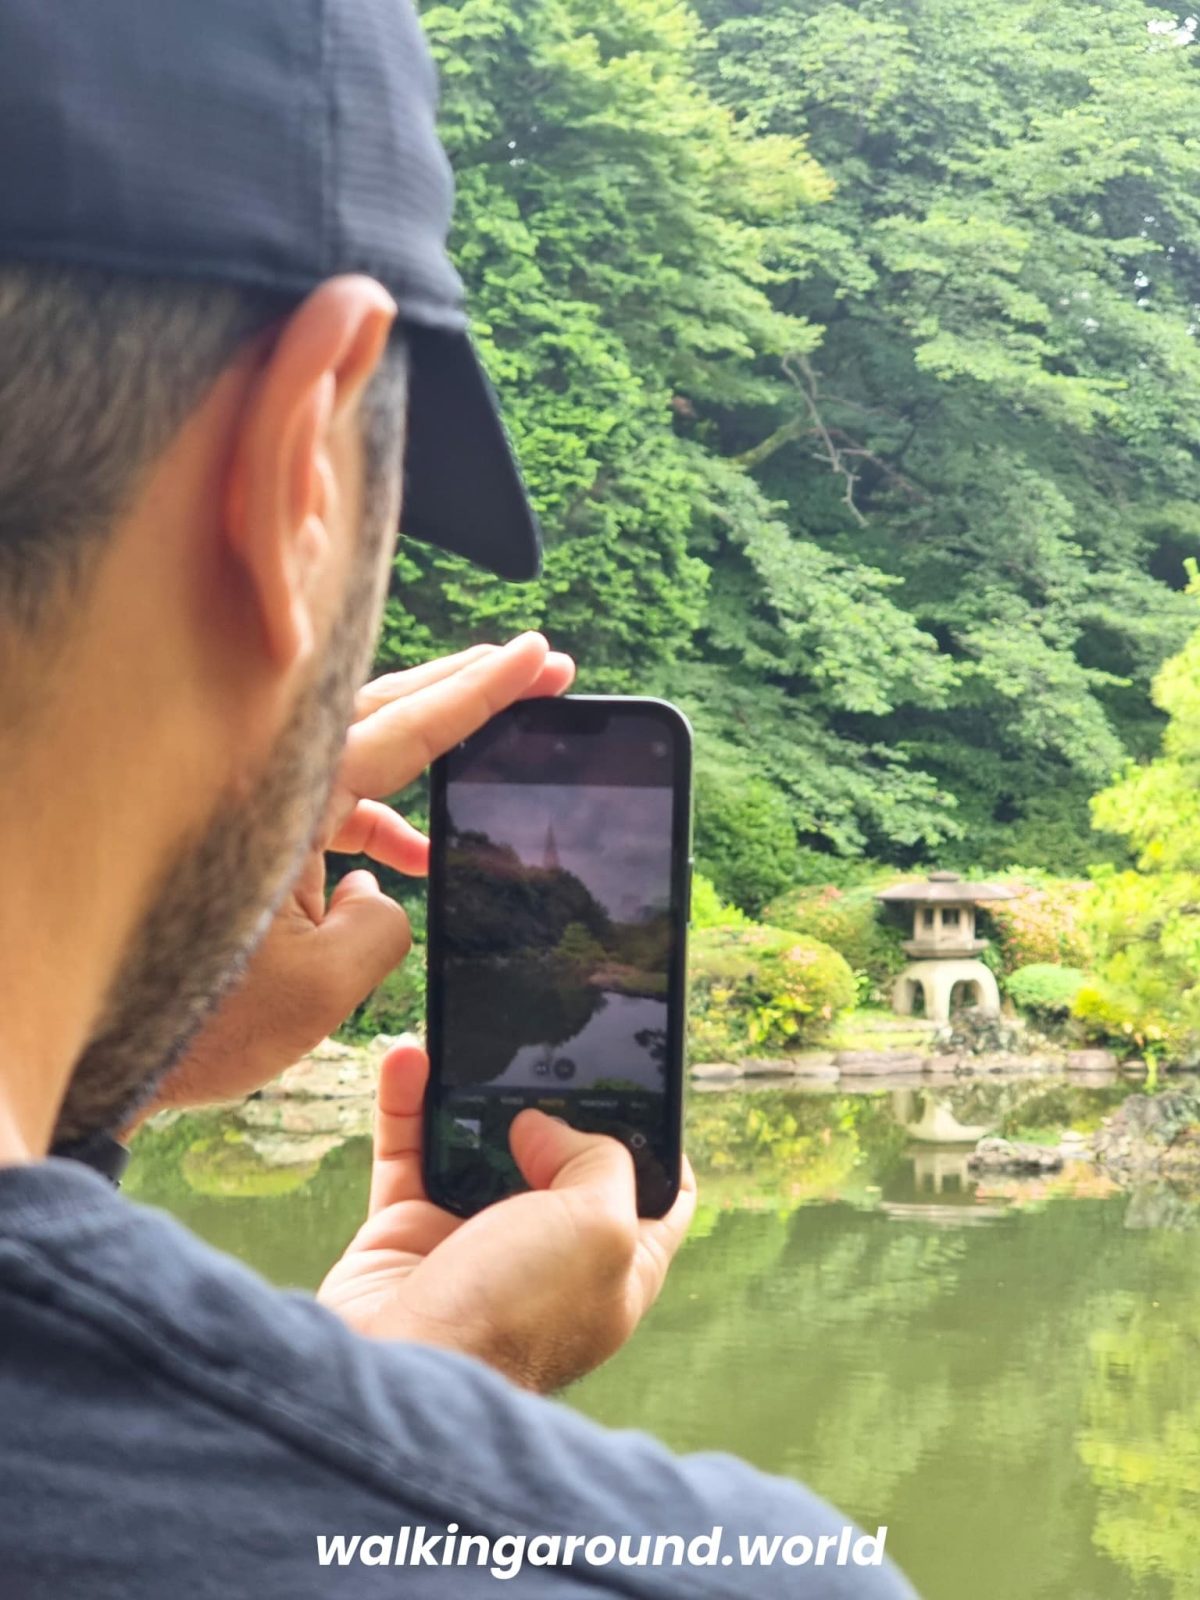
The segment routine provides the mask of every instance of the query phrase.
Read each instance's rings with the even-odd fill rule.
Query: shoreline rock
[[[1095,1136],[1094,1145],[1098,1163],[1118,1179],[1132,1180],[1149,1174],[1192,1182],[1200,1181],[1200,1085],[1193,1083],[1151,1094],[1131,1094],[1103,1124]]]
[[[1018,1175],[1036,1175],[1061,1171],[1064,1164],[1064,1153],[1059,1148],[997,1137],[985,1137],[979,1141],[973,1153],[968,1157],[967,1166],[970,1171],[984,1173],[1004,1173]]]

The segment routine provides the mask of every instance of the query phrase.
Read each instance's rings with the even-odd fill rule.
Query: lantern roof
[[[880,901],[890,903],[932,903],[967,905],[987,901],[1009,900],[1017,897],[1016,891],[1006,886],[994,883],[964,881],[957,872],[937,871],[929,874],[926,879],[899,883],[878,893],[875,898]]]

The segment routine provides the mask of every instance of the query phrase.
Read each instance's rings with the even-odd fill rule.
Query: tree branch
[[[854,493],[859,477],[846,463],[844,454],[836,444],[823,418],[818,404],[819,392],[816,376],[806,356],[784,357],[780,365],[784,373],[801,394],[816,432],[821,440],[824,459],[834,473],[842,477],[845,483],[844,504],[861,527],[865,526],[867,519],[855,503]]]

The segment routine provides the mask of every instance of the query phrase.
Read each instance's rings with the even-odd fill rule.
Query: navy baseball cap
[[[328,277],[358,271],[381,281],[397,301],[410,349],[410,397],[402,530],[516,581],[540,571],[540,533],[489,387],[468,335],[461,282],[445,251],[454,186],[435,128],[437,76],[410,0],[3,0],[0,4],[0,260],[42,261],[164,277],[203,278],[304,294]]]

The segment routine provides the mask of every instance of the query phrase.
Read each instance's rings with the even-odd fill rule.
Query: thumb
[[[382,892],[375,877],[367,870],[356,870],[346,875],[334,888],[323,919],[316,930],[331,987],[337,987],[348,996],[348,1010],[354,1007],[401,962],[411,949],[412,938],[408,919],[402,908]]]
[[[596,1192],[597,1201],[636,1217],[636,1190],[632,1157],[616,1139],[603,1135],[582,1133],[555,1117],[530,1109],[515,1117],[510,1130],[510,1147],[525,1181],[534,1189],[588,1188]]]

